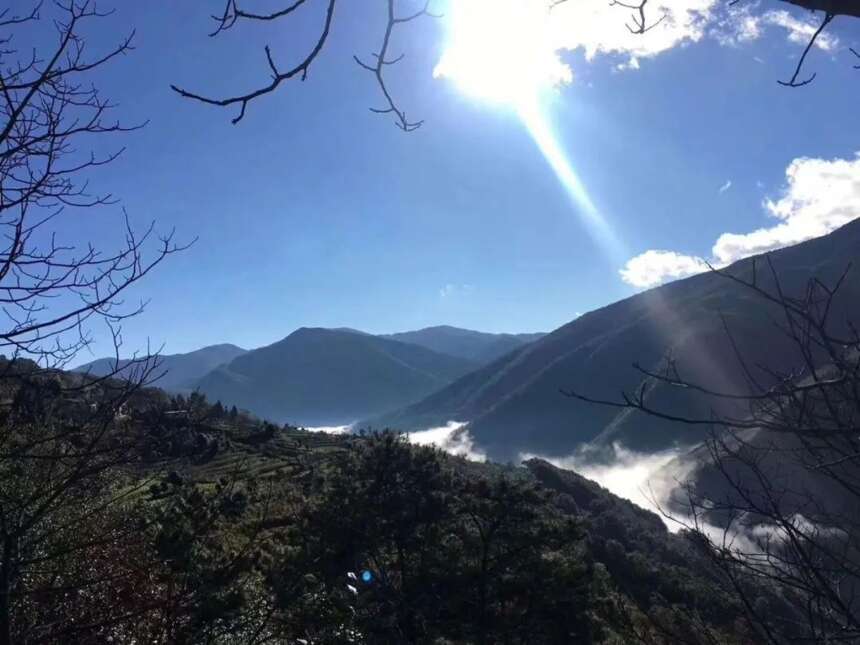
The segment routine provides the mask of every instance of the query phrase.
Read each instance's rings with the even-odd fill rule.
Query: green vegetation
[[[635,638],[647,642],[750,642],[737,621],[740,611],[701,555],[682,537],[669,535],[659,519],[583,479],[535,459],[524,468],[468,463],[431,449],[411,446],[395,433],[340,437],[276,426],[206,402],[200,395],[170,397],[157,390],[140,388],[113,402],[111,423],[104,426],[98,457],[88,457],[94,475],[83,475],[42,520],[42,530],[19,530],[17,555],[8,560],[11,642],[106,642],[233,643],[278,642],[339,643],[626,643]],[[68,374],[36,372],[20,381],[11,410],[25,409],[37,387],[44,428],[77,425],[79,432],[58,435],[53,449],[67,451],[96,427],[75,417],[117,385]],[[16,493],[54,490],[39,460],[3,460],[2,510],[7,527]],[[28,442],[25,452],[32,457],[42,449]]]

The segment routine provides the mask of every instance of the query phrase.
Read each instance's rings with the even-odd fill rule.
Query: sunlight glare
[[[572,71],[561,60],[550,36],[548,7],[543,2],[532,0],[460,0],[452,3],[449,36],[445,50],[434,71],[434,76],[451,79],[462,92],[473,97],[493,102],[517,105],[532,98],[542,91],[572,82]]]
[[[547,117],[537,100],[520,104],[517,111],[520,118],[544,157],[556,175],[559,181],[576,207],[578,213],[592,236],[612,263],[618,264],[624,261],[627,253],[614,231],[594,203],[561,147],[555,134],[552,130]]]
[[[516,112],[574,204],[587,229],[612,263],[623,263],[625,254],[616,236],[593,202],[573,168],[550,126],[544,104],[551,90],[572,82],[572,72],[559,56],[550,22],[549,4],[540,0],[453,0],[451,8],[448,39],[442,56],[434,71],[434,77],[450,79],[462,93],[477,99],[510,107]]]

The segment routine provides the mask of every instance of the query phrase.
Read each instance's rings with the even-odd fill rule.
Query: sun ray
[[[517,104],[517,113],[537,146],[571,200],[577,213],[592,237],[610,261],[617,265],[623,262],[628,255],[613,228],[594,203],[585,186],[575,171],[551,127],[546,113],[542,108],[538,99]]]
[[[602,215],[575,171],[550,124],[544,100],[553,89],[572,82],[572,71],[561,59],[551,37],[550,17],[546,6],[532,0],[471,0],[452,4],[448,41],[442,56],[434,71],[434,76],[448,78],[464,93],[477,99],[515,111],[561,184],[584,225],[608,260],[620,266],[627,256],[619,239],[606,218]]]

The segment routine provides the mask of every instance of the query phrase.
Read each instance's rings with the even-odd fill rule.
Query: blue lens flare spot
[[[361,574],[361,579],[364,583],[368,584],[372,582],[373,580],[373,573],[368,570],[364,570]]]

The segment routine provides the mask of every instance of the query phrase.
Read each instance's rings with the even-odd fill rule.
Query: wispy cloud
[[[554,27],[552,38],[558,48],[572,50],[582,49],[589,61],[600,55],[614,55],[622,57],[618,69],[638,69],[642,60],[655,57],[664,52],[710,37],[725,46],[737,47],[762,38],[768,28],[783,30],[791,43],[806,45],[819,26],[818,18],[786,10],[759,11],[759,3],[749,3],[724,10],[721,3],[716,0],[650,0],[646,13],[646,25],[652,28],[632,39],[623,24],[624,20],[639,19],[638,15],[624,15],[624,7],[616,3],[584,2],[571,0],[558,5],[553,9]],[[838,36],[826,31],[818,36],[814,45],[822,51],[832,52],[839,46]]]
[[[799,243],[831,232],[860,216],[860,153],[853,159],[827,159],[803,157],[793,160],[786,170],[786,185],[778,199],[765,199],[763,207],[768,216],[778,222],[747,233],[723,233],[712,247],[709,263],[716,267],[723,267],[743,258]],[[664,250],[650,250],[629,260],[620,271],[621,278],[629,284],[641,288],[652,287],[671,279],[686,277],[707,270],[707,264],[702,258]]]
[[[439,294],[440,298],[445,299],[460,296],[468,295],[474,293],[475,289],[474,285],[468,284],[460,284],[448,283],[439,290]]]
[[[789,42],[805,45],[819,26],[818,18],[802,11],[774,10],[762,11],[760,2],[754,1],[726,8],[723,0],[649,0],[643,26],[639,13],[623,3],[574,0],[559,3],[546,0],[551,10],[532,0],[467,0],[449,16],[449,45],[434,70],[434,76],[463,81],[473,89],[495,80],[486,78],[485,58],[505,60],[498,68],[504,70],[506,84],[522,85],[517,79],[540,86],[558,87],[571,83],[575,76],[568,62],[560,54],[566,51],[581,51],[588,63],[602,57],[613,57],[618,70],[638,70],[642,62],[674,49],[710,39],[724,46],[738,47],[760,39],[769,31],[782,30]],[[496,4],[504,8],[506,19],[500,19],[495,27],[498,35],[484,43],[482,51],[476,48],[474,37],[465,38],[466,27],[483,26],[488,8],[497,9]],[[817,37],[815,47],[830,53],[839,46],[839,38],[826,30]],[[523,52],[510,45],[524,41],[528,43]],[[631,38],[631,30],[638,32]]]
[[[753,11],[758,9],[757,5],[744,4],[734,6],[711,25],[710,34],[721,45],[731,47],[737,47],[758,39],[762,36],[762,26],[761,17]]]
[[[520,455],[521,460],[538,457],[562,469],[574,471],[586,478],[596,482],[614,494],[628,500],[645,509],[660,513],[673,493],[688,474],[693,464],[677,459],[684,450],[676,448],[650,453],[639,453],[628,449],[617,443],[611,447],[610,455],[598,454],[586,448],[568,456],[556,457],[524,453]]]
[[[417,445],[433,445],[453,455],[462,456],[471,461],[485,462],[487,458],[486,453],[476,447],[474,441],[468,431],[464,422],[450,421],[446,425],[407,434],[408,441]]]
[[[721,194],[727,192],[732,186],[733,185],[731,180],[727,180],[717,191]]]
[[[820,27],[820,19],[813,17],[798,18],[787,10],[772,10],[763,14],[760,19],[763,23],[781,28],[786,31],[788,40],[793,43],[805,46]],[[838,47],[839,43],[838,37],[831,32],[824,31],[815,39],[815,46],[825,52],[832,52]]]
[[[758,2],[735,7],[712,23],[709,34],[722,45],[736,47],[763,37],[767,28],[775,28],[783,31],[789,42],[804,46],[808,43],[820,25],[820,18],[811,16],[806,12],[800,16],[787,10],[772,10],[758,13]],[[839,38],[831,32],[824,31],[816,38],[815,47],[827,52],[833,52],[839,45]]]
[[[328,434],[348,434],[352,432],[353,428],[353,423],[348,425],[336,426],[329,426],[307,427],[303,429],[309,432],[320,432]]]
[[[587,59],[591,60],[601,54],[617,55],[623,59],[618,68],[637,69],[641,60],[653,57],[683,44],[701,40],[706,34],[706,29],[718,0],[652,0],[648,6],[649,26],[654,25],[647,32],[632,38],[624,22],[631,19],[630,11],[608,2],[585,2],[574,0],[557,5],[553,10],[553,39],[560,49],[583,50]]]

